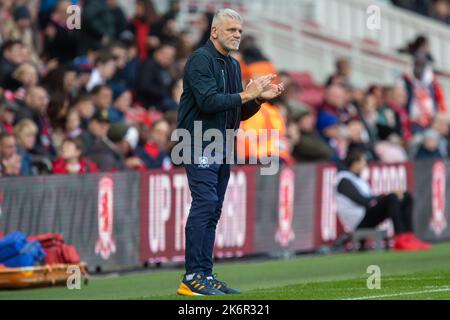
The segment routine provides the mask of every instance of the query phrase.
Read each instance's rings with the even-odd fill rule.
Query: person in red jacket
[[[80,174],[95,173],[99,172],[99,170],[95,163],[88,159],[81,157],[82,152],[83,148],[81,141],[77,139],[73,138],[66,138],[63,142],[60,149],[60,154],[58,158],[53,162],[53,174]]]

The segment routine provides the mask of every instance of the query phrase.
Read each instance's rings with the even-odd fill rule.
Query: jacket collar
[[[222,59],[223,60],[227,58],[227,57],[221,54],[215,47],[211,39],[208,39],[208,40],[205,45],[205,48],[216,58]]]

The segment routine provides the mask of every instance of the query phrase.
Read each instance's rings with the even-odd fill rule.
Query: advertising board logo
[[[99,181],[98,192],[98,228],[99,238],[96,243],[95,249],[95,253],[100,256],[105,260],[109,259],[110,255],[116,252],[116,247],[113,235],[113,224],[114,220],[113,203],[113,189],[114,185],[112,179],[108,177],[104,177]]]
[[[434,163],[432,170],[432,216],[430,224],[430,228],[432,229],[436,236],[440,236],[447,227],[447,223],[445,214],[445,210],[446,178],[446,169],[445,164],[441,161]]]
[[[279,205],[278,226],[277,231],[275,236],[275,240],[283,247],[289,246],[289,243],[295,239],[295,234],[292,226],[294,214],[294,199],[295,175],[292,169],[286,168],[281,171],[280,177],[279,192]]]

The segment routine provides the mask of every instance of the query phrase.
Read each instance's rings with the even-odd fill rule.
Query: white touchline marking
[[[392,297],[408,295],[422,294],[431,293],[442,292],[446,292],[450,291],[450,290],[450,289],[449,287],[444,288],[431,290],[427,290],[411,292],[407,292],[394,294],[389,294],[374,296],[369,296],[353,298],[341,299],[344,300],[363,300],[379,298]]]

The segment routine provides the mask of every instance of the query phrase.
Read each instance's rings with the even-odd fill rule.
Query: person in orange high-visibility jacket
[[[292,162],[290,154],[289,142],[286,136],[286,122],[278,106],[267,102],[261,105],[260,111],[251,118],[241,123],[240,130],[244,133],[237,136],[237,155],[238,159],[245,159],[247,164],[249,159],[255,159],[259,160],[264,157],[269,156],[279,157],[283,162],[288,164]],[[278,130],[279,135],[278,144],[275,138],[271,133],[273,129]],[[255,141],[250,133],[254,133],[256,138]]]

